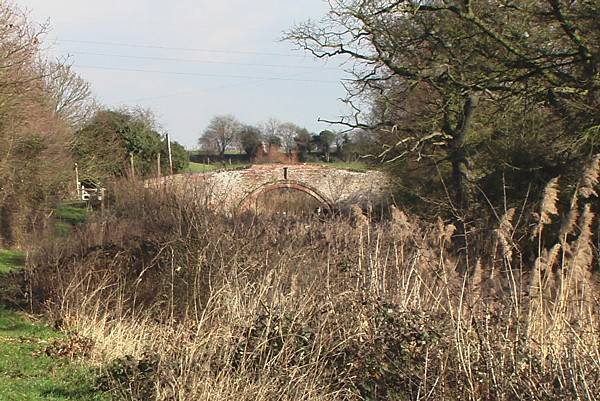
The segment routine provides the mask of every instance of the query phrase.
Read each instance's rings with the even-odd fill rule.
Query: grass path
[[[12,272],[12,271],[20,269],[23,265],[25,261],[25,258],[22,252],[16,251],[12,251],[4,250],[0,249],[0,275]]]
[[[94,390],[94,371],[88,367],[65,358],[59,358],[48,355],[44,352],[52,342],[62,338],[61,334],[42,324],[33,322],[26,318],[0,305],[0,401],[106,401],[110,399],[104,394]],[[25,258],[20,252],[0,250],[0,279],[3,274],[17,270],[22,267]]]

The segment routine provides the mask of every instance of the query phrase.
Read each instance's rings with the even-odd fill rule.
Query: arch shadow
[[[237,209],[238,212],[242,213],[249,210],[256,201],[260,195],[279,189],[293,189],[304,193],[312,197],[325,207],[328,211],[332,210],[333,206],[332,202],[327,197],[321,193],[317,189],[299,181],[287,180],[279,180],[281,181],[270,182],[262,185],[256,188],[242,199],[239,203]]]

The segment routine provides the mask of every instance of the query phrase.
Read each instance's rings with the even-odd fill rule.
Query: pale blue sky
[[[329,127],[316,121],[319,117],[333,119],[347,112],[339,98],[345,94],[339,80],[344,76],[338,64],[319,61],[301,52],[293,51],[293,44],[279,41],[283,31],[309,18],[320,19],[328,8],[323,0],[107,0],[99,1],[77,0],[17,0],[18,5],[29,10],[31,18],[37,22],[50,21],[51,29],[45,40],[54,56],[68,56],[79,74],[92,83],[94,91],[100,101],[107,106],[138,105],[151,108],[174,139],[189,147],[194,146],[201,132],[215,114],[233,114],[245,123],[256,124],[271,117],[301,125],[316,133]]]

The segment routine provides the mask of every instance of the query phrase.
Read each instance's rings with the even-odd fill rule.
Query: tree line
[[[262,155],[280,151],[290,158],[296,157],[301,161],[310,161],[316,158],[328,162],[332,160],[332,155],[341,160],[346,160],[357,157],[363,151],[359,141],[353,139],[358,136],[352,133],[324,130],[319,133],[311,133],[307,129],[290,122],[282,122],[276,119],[272,118],[256,126],[242,123],[232,115],[220,115],[212,118],[197,142],[201,150],[209,154],[214,154],[222,160],[227,151],[236,151],[243,152],[251,161]]]

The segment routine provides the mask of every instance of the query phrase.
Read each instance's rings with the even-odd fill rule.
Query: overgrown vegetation
[[[46,305],[49,318],[93,345],[89,357],[107,367],[100,385],[122,399],[183,399],[397,400],[514,399],[540,400],[595,399],[600,392],[599,324],[600,294],[594,269],[591,236],[592,209],[587,197],[592,196],[598,177],[597,158],[580,184],[578,200],[562,211],[557,203],[558,181],[551,181],[541,202],[539,223],[534,227],[515,210],[507,210],[495,229],[470,237],[475,252],[456,252],[451,244],[456,227],[447,223],[427,224],[391,208],[388,219],[353,207],[344,214],[328,219],[242,216],[227,217],[209,209],[194,197],[182,198],[171,192],[135,189],[118,191],[109,215],[96,216],[67,241],[46,244],[35,253],[32,287],[38,305]],[[559,212],[567,217],[556,235],[547,229]],[[528,258],[523,251],[525,247],[536,248],[536,257]]]
[[[0,77],[0,115],[2,116],[0,126],[0,246],[9,247],[23,240],[26,232],[42,223],[46,205],[55,201],[64,193],[65,183],[70,167],[70,159],[68,153],[69,125],[56,114],[51,95],[43,80],[44,69],[39,62],[39,38],[46,29],[33,26],[20,11],[6,2],[1,2],[0,7],[0,66],[2,70]]]
[[[131,159],[138,178],[158,174],[157,154],[162,156],[161,174],[169,172],[167,149],[163,131],[149,110],[127,109],[117,111],[100,109],[92,95],[90,85],[75,73],[69,65],[55,61],[48,61],[41,41],[48,27],[34,24],[28,19],[28,15],[10,2],[0,2],[0,69],[0,113],[2,117],[0,127],[0,246],[9,247],[26,243],[33,232],[44,229],[52,210],[75,191],[74,178],[75,163],[79,163],[80,178],[106,182],[131,172]],[[184,171],[188,162],[187,153],[180,144],[172,142],[173,172]]]
[[[39,39],[46,27],[35,28],[17,8],[0,1],[0,246],[24,251],[0,250],[0,301],[40,315],[61,333],[0,306],[0,396],[10,399],[139,400],[514,400],[597,400],[600,389],[600,283],[597,219],[600,158],[596,153],[600,122],[599,11],[598,1],[445,1],[338,0],[323,21],[298,25],[286,37],[321,59],[344,55],[355,83],[345,85],[354,115],[336,122],[351,131],[311,133],[299,126],[270,119],[260,127],[244,126],[231,116],[214,117],[199,142],[208,153],[189,166],[187,152],[168,137],[150,111],[134,108],[107,110],[96,105],[89,86],[68,65],[44,60]],[[211,188],[196,187],[148,189],[138,180],[168,173],[167,144],[174,150],[173,171],[208,171],[216,167],[245,168],[243,157],[265,162],[324,162],[333,167],[366,169],[356,156],[372,156],[369,162],[383,164],[398,183],[397,201],[404,208],[344,205],[331,214],[288,192],[261,197],[263,214],[227,215],[204,202]],[[66,203],[77,162],[80,177],[110,186],[101,214]],[[293,207],[296,213],[276,213],[279,207]]]

